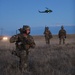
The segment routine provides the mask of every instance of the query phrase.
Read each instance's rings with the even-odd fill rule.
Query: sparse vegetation
[[[29,60],[28,58],[29,64],[29,72],[24,74],[23,75],[75,75],[75,42],[71,42],[66,44],[67,45],[62,45],[54,44],[50,45],[42,44],[41,40],[39,44],[40,44],[42,45],[38,45],[37,40],[36,42],[37,45],[35,49],[30,49]],[[5,46],[5,48],[0,48],[0,75],[22,75],[21,72],[20,71],[18,68],[18,61],[19,61],[18,57],[15,56],[11,54],[11,50],[12,50],[14,49],[8,48],[8,50]],[[11,47],[13,48],[15,46]]]

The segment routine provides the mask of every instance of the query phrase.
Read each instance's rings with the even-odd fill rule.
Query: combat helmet
[[[47,31],[49,28],[50,27],[46,27]]]
[[[61,29],[64,29],[64,26],[62,24]]]
[[[49,30],[49,27],[45,27],[45,30]]]
[[[27,25],[23,25],[23,31],[30,30],[30,27]]]

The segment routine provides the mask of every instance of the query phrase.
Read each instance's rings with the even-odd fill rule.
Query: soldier
[[[49,31],[49,27],[45,27],[45,31],[44,32],[46,44],[50,44],[50,39],[52,38],[52,34],[50,30]]]
[[[66,29],[65,31],[63,26],[61,26],[61,29],[60,29],[58,34],[59,38],[59,43],[60,45],[62,40],[63,40],[63,44],[65,44],[66,33]]]
[[[28,60],[27,62],[28,58],[29,50],[30,48],[34,48],[35,47],[35,43],[33,38],[30,34],[30,27],[28,25],[24,25],[23,28],[21,28],[19,29],[20,33],[11,37],[10,39],[10,43],[14,43],[15,42],[16,47],[16,51],[14,51],[11,53],[19,57],[20,61],[19,62],[19,67],[22,72],[26,70],[27,70],[28,66]]]

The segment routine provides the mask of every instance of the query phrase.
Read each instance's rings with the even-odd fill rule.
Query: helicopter
[[[53,11],[46,7],[46,10],[44,11],[39,11],[39,13],[49,13],[53,12]]]

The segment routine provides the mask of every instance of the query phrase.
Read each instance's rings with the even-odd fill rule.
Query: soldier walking
[[[49,31],[49,27],[45,27],[44,35],[45,37],[46,44],[50,44],[50,39],[52,38],[52,34],[50,30]]]
[[[63,40],[63,45],[64,44],[65,44],[66,32],[66,31],[63,26],[61,26],[61,30],[60,28],[58,35],[59,39],[59,44],[61,44]]]
[[[15,43],[16,47],[16,50],[11,53],[19,57],[20,61],[19,62],[19,68],[21,71],[22,72],[26,71],[28,67],[28,58],[29,50],[30,48],[34,48],[35,47],[35,43],[33,38],[30,34],[30,27],[28,25],[24,25],[23,28],[21,28],[19,29],[20,33],[11,37],[10,39],[10,43]]]

